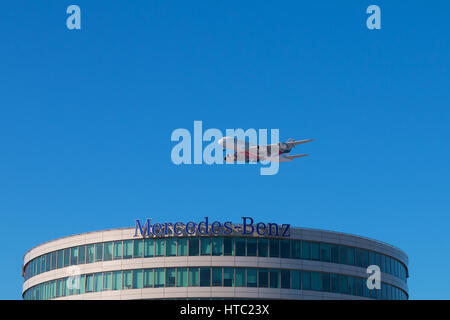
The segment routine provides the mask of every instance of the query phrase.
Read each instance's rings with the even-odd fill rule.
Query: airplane
[[[276,144],[266,145],[252,145],[245,141],[239,140],[234,137],[227,136],[222,138],[217,143],[222,146],[224,151],[228,148],[234,151],[234,154],[227,154],[223,159],[228,163],[233,163],[238,160],[248,162],[273,161],[283,162],[290,161],[297,158],[308,156],[307,154],[289,155],[292,149],[297,145],[313,141],[315,139],[308,139],[296,141],[293,138],[289,139],[285,142],[280,142]]]

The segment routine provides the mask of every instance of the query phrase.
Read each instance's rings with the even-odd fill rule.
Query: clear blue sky
[[[23,280],[19,273],[24,252],[36,244],[67,235],[109,228],[133,226],[133,219],[151,217],[159,221],[214,219],[239,221],[241,216],[250,215],[256,219],[357,234],[385,241],[403,249],[410,257],[409,287],[411,299],[450,299],[448,272],[450,264],[449,213],[450,107],[450,2],[446,1],[246,1],[77,1],[56,0],[52,1],[9,1],[0,7],[0,205],[2,249],[0,299],[20,299]],[[259,176],[259,166],[174,166],[170,160],[171,132],[177,128],[192,128],[194,120],[202,120],[205,128],[280,128],[281,140],[311,138],[318,140],[295,149],[312,155],[281,166],[277,176]],[[69,31],[66,27],[66,7],[72,3],[82,7],[82,31]],[[365,27],[366,7],[378,3],[382,12],[382,30],[370,31]]]

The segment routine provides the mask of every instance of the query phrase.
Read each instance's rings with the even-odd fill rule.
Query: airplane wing
[[[314,141],[314,139],[304,139],[306,140],[292,141],[288,143],[291,144],[295,146],[301,144],[309,142]]]
[[[308,154],[298,154],[300,155],[285,156],[283,157],[290,160],[291,160],[302,157],[308,156]]]
[[[263,161],[280,162],[292,161],[294,159],[302,157],[308,156],[308,154],[301,154],[297,155],[290,156],[282,155],[276,155],[269,157],[265,157],[261,160]]]
[[[279,148],[279,144],[271,144],[271,145],[251,146],[249,148],[249,152],[257,155],[258,147],[261,151],[265,149],[269,154],[272,149]],[[285,143],[292,146],[297,146],[297,145],[309,142],[314,141],[314,139],[304,139],[306,140],[293,141],[289,141]]]

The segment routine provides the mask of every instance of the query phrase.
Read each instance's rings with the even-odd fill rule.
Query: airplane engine
[[[285,143],[279,143],[279,147],[280,151],[282,151],[290,149],[288,145]]]
[[[232,155],[234,154],[227,154],[224,159],[226,163],[233,163],[237,160],[237,156],[236,154]]]

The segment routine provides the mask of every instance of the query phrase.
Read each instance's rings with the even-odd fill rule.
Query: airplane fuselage
[[[257,152],[251,153],[250,150],[251,145],[248,142],[240,140],[234,137],[230,137],[226,136],[219,140],[218,144],[222,146],[224,149],[227,148],[234,151],[234,157],[231,157],[231,155],[227,155],[224,160],[231,161],[237,159],[237,154],[241,154],[246,155],[242,157],[245,162],[255,161],[258,162],[264,159],[269,159],[277,156],[278,161],[290,161],[283,158],[283,155],[291,152],[292,148],[288,148],[284,143],[280,143],[275,147],[268,146],[264,149],[265,153],[264,157],[260,157],[259,146],[255,146],[257,151]]]

